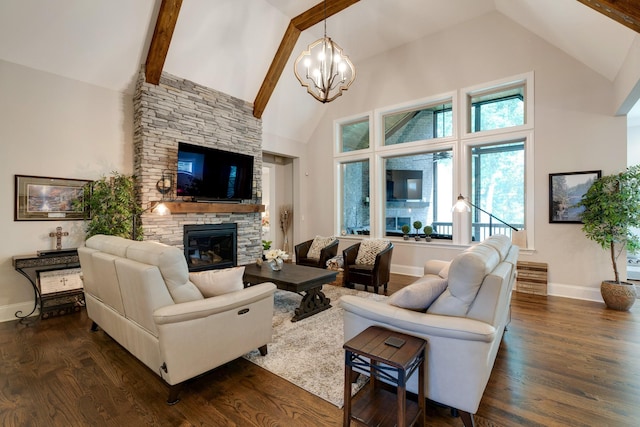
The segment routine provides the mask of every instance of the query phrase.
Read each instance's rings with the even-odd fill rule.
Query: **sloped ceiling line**
[[[639,33],[640,33],[640,2],[637,0],[577,0],[581,3],[589,7],[627,27]]]
[[[327,0],[325,13],[325,3],[322,2],[297,16],[290,21],[282,40],[255,99],[253,115],[257,118],[261,118],[268,102],[289,59],[301,32],[321,22],[327,17],[334,15],[359,1],[360,0]],[[162,0],[145,64],[145,75],[147,83],[159,84],[160,78],[183,0]],[[636,0],[576,0],[579,2],[617,22],[640,33],[640,2]]]

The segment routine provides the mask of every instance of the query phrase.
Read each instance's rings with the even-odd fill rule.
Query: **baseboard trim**
[[[421,277],[424,273],[424,269],[419,267],[412,266],[398,265],[394,265],[392,264],[391,268],[391,272],[397,274],[412,276],[417,277],[415,278]]]
[[[566,284],[556,283],[548,283],[547,290],[548,295],[564,297],[576,299],[600,302],[604,302],[601,296],[599,287],[597,288]]]
[[[0,306],[0,322],[5,322],[19,319],[14,315],[18,312],[21,311],[23,315],[24,315],[32,311],[33,307],[33,301],[29,302],[26,302],[8,305]],[[39,310],[37,310],[29,317],[35,317],[39,316]]]

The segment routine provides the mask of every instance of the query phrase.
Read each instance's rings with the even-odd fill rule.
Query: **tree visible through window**
[[[524,108],[524,84],[514,88],[510,88],[501,90],[487,94],[476,95],[470,96],[470,132],[476,132],[510,127],[522,125],[525,121]]]
[[[523,228],[525,217],[525,195],[524,178],[525,168],[524,141],[473,147],[472,152],[472,188],[471,197],[472,203],[517,228]],[[492,234],[504,234],[511,235],[511,228],[491,218],[487,214],[473,208],[472,223],[472,231],[473,239],[477,241],[482,240]]]

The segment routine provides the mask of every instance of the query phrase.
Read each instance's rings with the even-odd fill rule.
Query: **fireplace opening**
[[[226,224],[184,225],[184,249],[189,271],[198,271],[234,267],[237,263],[237,224]]]

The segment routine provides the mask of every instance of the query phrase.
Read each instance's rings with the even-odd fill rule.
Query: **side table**
[[[76,248],[48,252],[44,254],[35,254],[15,256],[12,258],[14,269],[28,279],[34,291],[34,305],[32,310],[24,316],[20,310],[14,315],[22,321],[30,316],[40,307],[40,317],[44,319],[59,315],[72,313],[80,310],[84,305],[84,296],[83,287],[77,271],[80,266]],[[54,280],[59,283],[54,286],[47,286],[42,289],[44,275],[50,275],[48,281]],[[78,280],[70,280],[61,273],[70,272],[73,276],[77,276]],[[58,277],[54,277],[55,273],[60,273]]]
[[[424,366],[426,341],[420,338],[396,332],[377,326],[371,326],[344,344],[345,354],[345,377],[343,426],[348,427],[354,420],[358,425],[373,426],[398,426],[425,425]],[[357,394],[352,403],[351,392],[351,380],[354,367],[370,374],[370,385]],[[418,402],[406,401],[406,380],[418,369],[419,394]],[[382,381],[397,386],[395,394],[382,387],[378,382]],[[395,401],[397,408],[396,413],[392,409]]]

